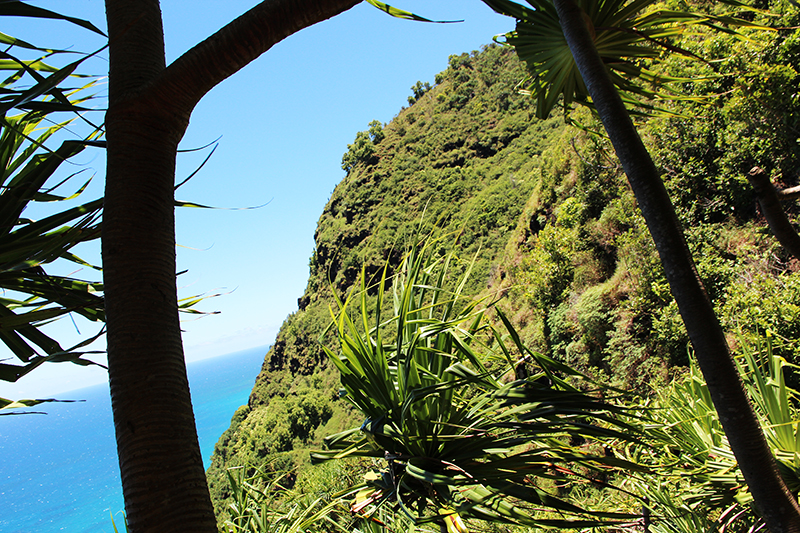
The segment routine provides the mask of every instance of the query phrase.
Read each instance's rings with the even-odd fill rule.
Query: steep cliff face
[[[238,465],[304,473],[310,446],[318,446],[322,437],[357,424],[356,416],[338,397],[338,375],[329,367],[320,342],[336,347],[328,331],[335,297],[344,297],[363,273],[376,282],[382,269],[396,267],[411,239],[434,234],[441,248],[456,250],[456,268],[476,258],[467,294],[496,297],[530,346],[616,385],[646,391],[688,362],[686,335],[635,201],[611,150],[588,112],[574,110],[570,116],[581,128],[568,126],[560,114],[543,121],[535,119],[531,100],[517,89],[526,72],[509,49],[491,46],[478,53],[451,56],[448,69],[436,76],[434,85],[417,83],[408,106],[386,125],[373,122],[366,131],[359,132],[342,159],[348,176],[336,187],[318,223],[308,285],[298,302],[298,311],[287,318],[266,358],[248,403],[238,411],[217,446],[208,475],[216,505],[221,508],[228,495],[224,469]],[[799,126],[800,102],[780,103],[785,117],[760,130],[749,121],[755,103],[741,95],[768,91],[798,80],[793,63],[758,82],[746,77],[713,108],[693,109],[695,102],[679,103],[677,110],[695,118],[645,120],[640,127],[673,195],[704,279],[724,324],[742,338],[768,328],[778,337],[798,338],[800,285],[796,262],[789,259],[764,229],[739,168],[724,161],[774,159],[782,169],[800,168],[800,147],[783,142]],[[720,157],[720,145],[744,124],[755,129],[748,135],[764,137],[761,143],[741,143]],[[750,60],[768,73],[773,59],[753,53]],[[788,343],[775,348],[792,360],[797,348]],[[790,184],[794,178],[784,171],[781,179]],[[703,90],[720,92],[714,85]]]
[[[525,74],[511,50],[493,46],[478,53],[451,56],[448,70],[438,75],[434,86],[418,84],[411,107],[405,108],[387,125],[372,123],[369,130],[359,133],[342,160],[348,175],[335,189],[320,218],[315,236],[316,249],[310,260],[310,277],[306,291],[298,300],[298,311],[287,318],[266,358],[247,405],[240,409],[217,445],[209,477],[216,500],[225,498],[224,468],[240,464],[268,465],[269,469],[291,468],[306,462],[307,448],[330,430],[348,426],[353,420],[348,408],[337,401],[338,377],[331,372],[319,342],[330,322],[334,294],[342,298],[364,270],[369,278],[397,264],[409,239],[433,233],[443,236],[443,248],[457,243],[461,258],[470,258],[480,249],[470,292],[475,295],[488,286],[492,270],[537,183],[541,155],[553,138],[567,134],[561,118],[540,122],[533,120],[529,100],[513,88]]]

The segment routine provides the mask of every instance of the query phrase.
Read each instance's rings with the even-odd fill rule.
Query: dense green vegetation
[[[299,311],[288,317],[266,359],[248,404],[236,414],[231,428],[221,440],[210,473],[212,490],[219,496],[225,492],[224,466],[235,464],[272,464],[279,469],[306,462],[308,445],[320,442],[321,436],[350,426],[354,419],[347,406],[336,400],[339,377],[328,368],[327,360],[317,340],[330,322],[333,292],[341,295],[357,280],[362,268],[372,277],[388,263],[396,267],[410,237],[436,230],[457,233],[460,257],[468,258],[480,251],[467,292],[474,295],[485,289],[492,271],[537,181],[533,177],[544,159],[530,160],[530,150],[545,151],[550,131],[562,136],[566,130],[558,117],[544,122],[532,122],[527,99],[514,91],[515,82],[524,75],[512,52],[496,46],[483,52],[451,57],[449,70],[437,76],[438,84],[386,126],[373,122],[367,132],[359,133],[342,160],[348,175],[334,191],[320,220],[315,237],[317,248],[310,262],[311,274],[307,290],[299,300]]]
[[[434,85],[419,82],[412,87],[411,105],[385,126],[374,121],[349,147],[341,162],[348,175],[333,193],[319,222],[308,288],[299,301],[299,311],[288,318],[267,357],[248,405],[241,408],[218,444],[208,478],[221,520],[230,490],[224,469],[241,465],[266,471],[292,471],[284,483],[314,495],[347,485],[341,466],[307,467],[308,448],[320,446],[321,438],[359,424],[363,418],[338,397],[339,375],[330,366],[318,341],[337,347],[329,326],[335,296],[342,297],[365,272],[373,300],[383,267],[397,268],[410,240],[429,233],[453,235],[438,242],[443,250],[455,241],[453,269],[464,269],[474,255],[477,259],[463,294],[496,298],[525,345],[605,383],[648,395],[676,379],[657,402],[674,406],[701,392],[702,380],[689,368],[691,357],[687,337],[650,238],[612,150],[587,110],[571,111],[570,118],[586,128],[565,125],[561,116],[535,120],[535,104],[515,89],[525,73],[509,49],[491,46],[480,52],[451,57],[448,69],[436,76]],[[796,184],[800,147],[798,143],[798,41],[794,30],[753,33],[749,42],[716,32],[687,36],[681,45],[699,56],[733,60],[710,64],[674,54],[659,67],[663,73],[698,80],[680,85],[682,92],[703,98],[665,103],[672,115],[641,118],[639,126],[676,205],[700,273],[736,353],[765,353],[760,340],[768,331],[771,353],[797,363],[797,324],[800,302],[797,262],[778,246],[764,224],[744,175],[753,164],[764,167],[782,187]],[[685,504],[718,509],[709,518],[715,520],[742,490],[735,478],[717,492],[699,494]],[[648,486],[648,497],[663,504],[685,489],[678,477]],[[718,427],[709,417],[695,441],[725,447]],[[610,510],[630,510],[632,502],[612,496],[583,496]],[[709,446],[686,467],[703,470],[712,454]],[[796,15],[788,14],[772,25],[796,26]],[[690,400],[696,412],[702,400]]]

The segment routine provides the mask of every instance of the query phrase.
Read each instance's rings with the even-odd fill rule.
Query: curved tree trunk
[[[744,389],[710,300],[698,275],[674,209],[662,181],[627,112],[594,45],[580,9],[573,0],[554,0],[564,34],[608,135],[621,162],[655,243],[673,295],[677,303],[726,435],[759,510],[773,533],[800,531],[800,509],[782,479]]]
[[[753,167],[746,177],[756,193],[761,208],[771,230],[782,246],[796,258],[800,260],[800,237],[789,220],[780,202],[781,197],[764,170],[759,167]],[[784,199],[790,199],[792,193],[784,193]]]
[[[291,33],[353,7],[359,0],[266,0],[171,64],[166,67],[159,0],[106,0],[110,58],[109,107],[106,118],[107,168],[102,244],[108,336],[108,357],[112,405],[127,518],[130,532],[217,532],[197,438],[182,347],[175,285],[174,180],[176,151],[197,101],[209,90]]]

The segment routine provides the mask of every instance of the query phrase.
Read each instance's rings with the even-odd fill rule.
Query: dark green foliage
[[[370,324],[365,280],[339,305],[336,321],[338,345],[324,349],[339,372],[347,399],[357,406],[366,420],[358,427],[325,438],[326,450],[312,452],[313,460],[326,461],[354,457],[374,458],[358,488],[352,511],[366,517],[387,506],[414,519],[417,525],[433,522],[444,524],[446,515],[455,514],[489,522],[570,528],[582,528],[636,517],[626,513],[594,512],[584,509],[581,502],[561,498],[574,484],[562,475],[554,492],[547,491],[556,473],[584,470],[594,476],[609,476],[616,468],[638,469],[636,464],[620,462],[617,457],[592,454],[590,443],[597,438],[626,440],[636,430],[626,421],[625,410],[596,398],[607,393],[562,364],[527,349],[503,314],[498,330],[490,326],[480,302],[461,296],[469,268],[460,281],[449,276],[450,255],[443,259],[425,242],[412,247],[392,280],[393,304],[390,315],[382,314],[385,291],[379,290],[373,320]],[[566,376],[596,390],[587,395],[565,381]],[[580,450],[564,446],[566,438],[584,443]],[[548,518],[543,509],[552,510],[559,518]]]
[[[512,56],[498,47],[467,60],[481,69],[465,68],[461,61],[444,73],[442,82],[428,92],[433,98],[425,98],[403,112],[384,129],[385,139],[375,146],[371,160],[350,175],[333,193],[316,233],[317,249],[312,259],[312,268],[323,267],[322,276],[312,276],[308,292],[315,295],[332,281],[337,290],[349,287],[358,276],[362,263],[373,275],[392,254],[396,255],[409,237],[418,231],[417,224],[422,221],[424,233],[435,227],[464,232],[460,238],[468,253],[482,243],[493,248],[502,246],[501,242],[488,243],[516,226],[517,218],[533,184],[530,162],[521,157],[507,158],[513,147],[532,146],[545,142],[538,133],[541,124],[531,124],[521,96],[515,95],[517,112],[498,115],[494,102],[498,85],[487,86],[477,74],[484,68],[501,72]],[[481,90],[468,103],[473,115],[454,112],[447,103],[456,84],[456,77],[465,75]],[[505,72],[506,90],[522,72]],[[484,281],[488,273],[490,256],[481,267]],[[446,96],[444,103],[437,97],[442,94]],[[355,252],[344,255],[343,250]]]
[[[696,99],[664,104],[674,116],[644,119],[640,127],[660,168],[687,233],[697,267],[726,329],[745,329],[750,337],[767,328],[796,339],[790,320],[793,299],[790,282],[796,267],[766,234],[744,174],[755,164],[769,169],[778,185],[795,185],[800,161],[797,122],[800,103],[795,96],[798,77],[796,30],[775,32],[748,32],[751,41],[738,40],[726,33],[706,31],[687,33],[679,45],[701,56],[727,60],[709,65],[674,53],[658,67],[664,75],[690,77],[698,81],[682,85],[683,92]],[[667,377],[667,367],[687,363],[688,341],[650,238],[604,139],[578,136],[550,152],[541,183],[526,209],[527,227],[520,226],[514,259],[499,267],[516,317],[530,325],[526,335],[538,348],[556,354],[585,371],[607,376],[616,383],[645,390]],[[568,201],[585,206],[577,230],[559,222],[559,211]],[[570,118],[597,130],[592,116],[573,111]],[[743,295],[753,298],[747,303],[765,313],[757,320],[741,318],[749,311]],[[757,286],[767,280],[775,285],[765,296]],[[795,26],[794,17],[785,17],[779,25]],[[763,299],[774,304],[755,305]]]
[[[104,322],[103,284],[99,281],[99,269],[76,256],[74,250],[79,244],[99,238],[102,198],[58,211],[41,204],[74,200],[84,192],[90,180],[80,176],[85,169],[75,171],[65,179],[58,175],[75,166],[74,158],[99,137],[99,131],[92,132],[84,139],[74,139],[71,128],[78,115],[89,110],[84,106],[94,98],[86,93],[95,87],[97,79],[73,83],[74,78],[88,78],[75,72],[86,57],[59,68],[46,64],[45,60],[58,62],[67,51],[40,48],[6,35],[1,38],[6,44],[0,69],[7,71],[0,83],[0,239],[0,341],[13,356],[4,358],[0,364],[0,380],[13,383],[47,362],[71,362],[84,366],[96,364],[82,356],[92,353],[82,349],[100,336],[101,332],[72,347],[63,347],[40,327],[73,313],[95,322]],[[17,2],[0,8],[0,16],[22,16],[61,19],[101,33],[90,23]],[[86,267],[95,271],[87,280],[52,273],[68,266],[69,261],[81,271]],[[5,410],[20,406],[6,399],[0,399]],[[29,218],[30,209],[41,209],[39,221]],[[22,405],[38,404],[27,399]]]
[[[380,121],[374,120],[369,123],[369,130],[358,132],[354,143],[348,145],[348,149],[342,159],[342,169],[349,173],[358,164],[369,165],[376,162],[375,153],[375,145],[381,142],[385,136]]]
[[[649,121],[641,131],[653,140],[651,152],[657,165],[663,170],[666,184],[685,224],[695,224],[701,221],[722,222],[733,216],[740,220],[752,218],[754,206],[745,176],[752,166],[758,165],[772,175],[777,183],[785,186],[796,182],[800,147],[796,141],[800,124],[800,108],[797,96],[799,60],[796,32],[784,30],[775,32],[748,32],[749,43],[720,32],[706,32],[694,38],[686,38],[681,45],[707,59],[725,59],[714,63],[694,61],[676,55],[669,58],[662,66],[667,74],[695,78],[698,82],[681,84],[681,89],[687,96],[704,98],[703,103],[675,102],[669,108],[684,117]],[[780,25],[789,27],[798,25],[797,9],[792,16],[782,17]],[[765,17],[758,22],[776,24],[774,19]],[[686,194],[687,189],[695,192],[693,196]]]
[[[353,144],[348,145],[348,150],[344,155],[342,159],[342,169],[349,173],[358,163],[369,164],[373,161],[375,149],[374,144],[367,131],[362,131],[357,133],[355,140]]]

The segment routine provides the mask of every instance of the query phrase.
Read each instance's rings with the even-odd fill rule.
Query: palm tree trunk
[[[359,0],[266,0],[167,67],[165,63],[162,22],[158,0],[106,0],[110,55],[109,106],[106,118],[107,170],[102,241],[108,340],[108,357],[113,413],[127,517],[130,532],[217,532],[199,448],[184,361],[177,304],[174,223],[174,181],[176,152],[194,106],[206,92],[291,33],[353,7]]]
[[[726,435],[759,510],[773,533],[800,531],[800,509],[782,479],[745,392],[731,355],[723,332],[704,287],[698,275],[673,206],[652,159],[644,146],[602,61],[585,24],[582,12],[573,0],[554,0],[564,34],[607,133],[622,164],[660,256],[673,295],[677,303]]]
[[[107,9],[110,43],[109,108],[106,119],[108,149],[102,244],[108,333],[108,356],[112,404],[124,498],[130,531],[180,531],[215,532],[216,524],[200,453],[185,367],[178,315],[175,270],[174,211],[173,189],[176,148],[188,122],[188,113],[178,114],[167,105],[141,93],[165,68],[163,34],[158,0],[124,2],[108,0]]]

